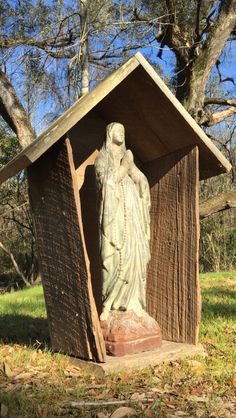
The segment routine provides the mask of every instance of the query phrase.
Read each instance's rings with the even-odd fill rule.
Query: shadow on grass
[[[1,342],[7,344],[11,343],[20,344],[31,346],[41,343],[43,347],[50,345],[49,332],[48,327],[48,323],[47,319],[41,318],[34,318],[29,316],[13,315],[2,315],[0,318],[0,338]]]
[[[207,319],[211,319],[220,317],[230,319],[236,319],[236,292],[233,290],[220,287],[213,287],[215,288],[204,289],[202,293],[203,303],[203,316]]]

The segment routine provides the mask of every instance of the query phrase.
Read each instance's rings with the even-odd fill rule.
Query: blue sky
[[[150,48],[142,48],[139,50],[151,58],[151,59],[159,64],[163,70],[162,75],[169,78],[174,75],[175,57],[173,53],[166,47],[165,48],[162,55],[162,60],[157,58],[158,50],[158,45],[156,40]],[[48,119],[43,120],[43,116],[53,111],[52,100],[49,95],[45,98],[44,102],[42,97],[37,95],[33,90],[32,93],[33,100],[35,93],[36,95],[35,99],[38,104],[38,108],[34,115],[33,122],[38,133],[48,125]],[[227,43],[227,46],[222,57],[221,56],[222,65],[220,66],[222,78],[231,77],[236,77],[236,42]],[[18,74],[19,64],[19,56],[22,55],[22,51],[18,50],[19,51],[12,56],[11,64],[11,70],[13,73],[12,79],[17,90],[21,94],[20,89],[21,91],[23,77],[21,72]],[[232,97],[236,97],[236,87],[230,82],[221,83],[221,88],[223,89],[225,94]],[[64,66],[64,71],[66,71],[66,64],[62,61],[49,65],[48,70],[53,72],[53,66],[57,69]],[[68,0],[66,4],[71,4],[75,7],[80,2],[72,2]],[[51,0],[47,0],[46,3],[50,5],[54,2]],[[214,68],[212,75],[217,76],[216,70]],[[11,0],[12,5],[16,4],[16,0]],[[63,110],[58,108],[58,112],[62,114]],[[66,95],[66,89],[64,87],[64,92]],[[118,41],[117,40],[119,46],[119,39]],[[33,4],[36,0],[32,2]]]

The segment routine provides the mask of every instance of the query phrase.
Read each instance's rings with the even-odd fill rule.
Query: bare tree
[[[0,5],[0,54],[1,58],[0,77],[0,113],[7,124],[15,133],[22,149],[34,140],[40,125],[40,118],[45,116],[48,122],[72,104],[75,99],[88,92],[89,88],[128,58],[130,54],[139,49],[148,54],[153,64],[157,67],[165,57],[165,50],[172,51],[175,58],[172,70],[172,81],[177,97],[195,119],[207,132],[234,165],[235,161],[234,130],[229,127],[230,137],[221,137],[213,127],[228,121],[228,125],[235,121],[236,110],[235,81],[232,74],[222,74],[228,59],[228,45],[236,41],[236,0],[126,0],[118,1],[108,0],[82,0],[78,3],[65,0],[46,2],[35,2],[28,0],[13,2],[7,0]],[[206,200],[200,208],[202,219],[213,213],[235,206],[236,194],[232,186],[226,193],[212,200]],[[13,209],[9,218],[20,235],[22,227],[27,232],[26,226],[32,227],[29,221],[21,227]],[[227,89],[212,89],[209,84],[214,76],[217,85],[227,86]],[[34,253],[32,231],[30,232],[32,253]],[[6,206],[12,210],[12,201],[7,200]],[[235,167],[232,172],[231,181],[235,182]],[[11,254],[13,250],[3,242]],[[4,222],[8,221],[4,214]]]
[[[67,107],[72,101],[88,91],[89,85],[96,82],[124,60],[130,53],[141,48],[159,48],[156,59],[151,55],[152,60],[156,65],[163,56],[163,51],[167,48],[175,54],[175,76],[176,96],[199,124],[208,127],[213,126],[236,115],[236,98],[230,95],[232,90],[222,96],[210,95],[208,87],[214,68],[218,76],[218,80],[221,84],[227,82],[234,86],[234,79],[230,76],[224,78],[221,73],[223,55],[228,43],[235,41],[236,25],[236,0],[191,0],[187,2],[183,0],[124,0],[120,2],[93,0],[81,0],[80,5],[70,5],[65,1],[56,2],[58,7],[53,2],[46,5],[41,2],[36,3],[29,0],[23,0],[13,5],[7,2],[3,12],[4,19],[0,22],[1,29],[0,42],[3,65],[0,74],[0,113],[17,135],[22,148],[35,139],[35,132],[32,126],[30,110],[26,112],[26,96],[18,86],[28,81],[29,101],[34,99],[36,108],[39,100],[60,104],[60,109]],[[17,62],[13,63],[16,56]]]
[[[226,46],[227,42],[235,41],[236,23],[236,0],[222,0],[218,1],[210,0],[191,0],[187,2],[182,0],[162,0],[158,3],[151,0],[140,1],[140,9],[135,8],[135,16],[136,20],[146,20],[148,24],[150,14],[157,13],[164,16],[161,20],[157,20],[155,24],[156,28],[156,40],[160,47],[158,57],[162,58],[164,49],[167,47],[174,53],[176,60],[175,66],[176,82],[176,96],[198,123],[206,126],[210,126],[220,122],[236,113],[236,98],[230,98],[206,97],[207,85],[211,76],[213,69],[216,68],[219,75],[219,82],[234,81],[232,77],[222,78],[220,74],[220,58]],[[214,113],[214,105],[226,108]]]

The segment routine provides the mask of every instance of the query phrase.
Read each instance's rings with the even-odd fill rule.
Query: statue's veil
[[[102,149],[103,150],[109,153],[110,157],[114,157],[112,155],[112,146],[111,148],[112,142],[112,138],[114,129],[116,129],[118,125],[124,129],[124,126],[121,124],[117,122],[113,122],[109,124],[108,124],[106,128],[106,139],[104,142]],[[125,140],[123,145],[122,143],[122,147],[124,148],[124,152],[126,148],[125,145]]]

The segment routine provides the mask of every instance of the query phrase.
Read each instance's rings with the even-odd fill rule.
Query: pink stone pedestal
[[[106,348],[107,354],[115,356],[122,356],[152,350],[161,346],[162,342],[160,327],[157,322],[144,311],[139,316],[132,311],[111,311],[107,320],[105,321],[101,321],[101,325]]]

